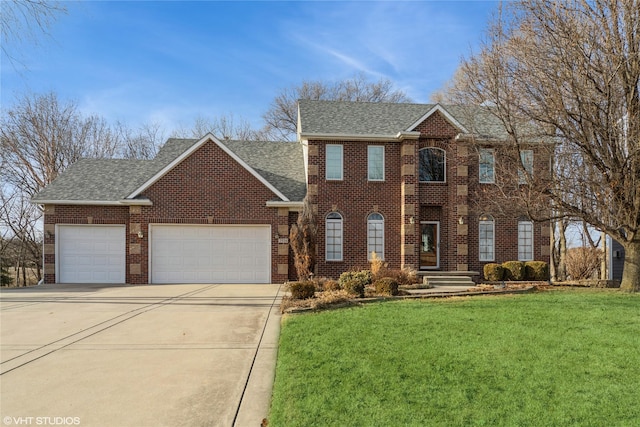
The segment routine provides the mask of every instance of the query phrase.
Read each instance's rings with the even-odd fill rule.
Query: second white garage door
[[[151,283],[270,283],[271,275],[271,263],[270,226],[259,225],[253,226],[244,225],[238,226],[217,225],[205,226],[177,225],[152,225],[150,234],[151,244]]]

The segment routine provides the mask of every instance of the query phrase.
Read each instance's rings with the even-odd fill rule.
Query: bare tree
[[[182,125],[177,129],[172,132],[172,137],[181,138],[200,138],[210,132],[218,138],[222,140],[263,141],[270,139],[265,133],[261,131],[253,129],[249,121],[241,117],[237,118],[232,114],[222,116],[209,118],[201,115],[195,117],[192,124],[187,126]]]
[[[158,149],[165,141],[165,132],[160,123],[145,123],[134,129],[125,124],[119,122],[114,125],[114,134],[116,135],[118,146],[117,157],[128,159],[153,159],[157,153]]]
[[[273,100],[267,112],[263,115],[266,125],[265,131],[275,139],[282,140],[294,140],[296,135],[298,110],[297,106],[298,100],[327,100],[373,102],[411,102],[410,98],[401,90],[395,90],[392,82],[387,79],[381,79],[375,82],[371,82],[361,73],[351,78],[334,82],[305,80],[301,84],[283,89]]]
[[[57,1],[35,0],[4,0],[0,2],[0,23],[2,43],[0,45],[2,52],[13,65],[20,60],[17,53],[24,42],[37,43],[39,35],[48,35],[49,28],[59,15],[67,12],[66,6]]]
[[[527,186],[524,196],[529,202],[549,198],[562,216],[581,219],[618,240],[625,247],[625,262],[621,288],[628,291],[640,291],[640,119],[640,2],[636,0],[569,0],[563,2],[528,0],[510,3],[499,11],[487,34],[487,39],[479,53],[464,61],[461,66],[463,78],[456,82],[456,99],[469,103],[491,105],[491,110],[507,129],[512,146],[519,149],[531,141],[556,141],[555,161],[564,166],[555,172],[554,181]],[[544,209],[532,210],[532,214],[546,213]]]
[[[297,223],[292,225],[290,232],[290,243],[294,256],[294,263],[299,280],[306,280],[310,278],[315,271],[316,261],[317,229],[316,217],[313,211],[310,199],[305,197],[302,209],[298,216]]]

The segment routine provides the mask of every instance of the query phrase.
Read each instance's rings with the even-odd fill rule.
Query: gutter
[[[141,206],[152,206],[153,204],[151,200],[147,199],[124,199],[115,201],[113,200],[108,201],[92,200],[35,200],[31,199],[29,203],[41,205],[85,205],[108,206],[130,206],[134,205]]]
[[[420,133],[413,131],[403,131],[396,134],[353,134],[331,133],[311,133],[301,132],[299,135],[299,139],[304,140],[323,140],[338,141],[342,140],[355,141],[391,141],[396,140],[401,141],[410,139],[414,140],[420,138]]]

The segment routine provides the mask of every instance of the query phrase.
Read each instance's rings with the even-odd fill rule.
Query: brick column
[[[148,227],[142,224],[141,206],[129,206],[129,219],[126,249],[127,253],[126,274],[126,283],[133,284],[145,284],[149,282],[148,273],[148,265],[147,258],[141,254],[148,253],[148,243],[149,239],[148,232]],[[137,233],[142,232],[143,237],[141,239]]]
[[[45,205],[44,208],[44,265],[43,267],[44,283],[56,283],[55,268],[55,225],[54,221],[55,209],[55,205]]]
[[[450,264],[450,268],[454,268],[458,271],[468,271],[469,267],[469,256],[468,252],[469,228],[468,201],[469,184],[468,179],[468,147],[465,145],[456,145],[456,167],[453,185],[453,198],[455,202],[451,205],[456,207],[450,210],[453,214],[451,220],[456,227],[455,234],[455,263]]]
[[[417,141],[403,141],[401,148],[401,216],[402,220],[401,229],[401,245],[400,249],[401,259],[401,267],[418,269],[418,251],[419,245],[417,241],[419,221],[418,215],[417,174]]]

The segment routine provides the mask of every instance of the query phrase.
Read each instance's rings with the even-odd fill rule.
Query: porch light
[[[144,236],[142,231],[140,231],[137,233],[138,237],[138,238],[142,239]]]
[[[461,225],[465,224],[464,223],[464,218],[461,216],[460,215],[458,222]]]

